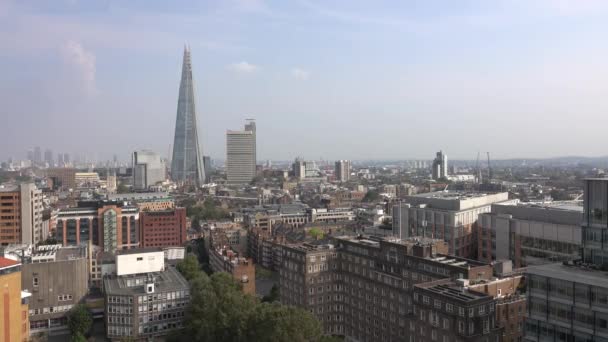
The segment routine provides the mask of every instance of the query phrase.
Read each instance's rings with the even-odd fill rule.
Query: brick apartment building
[[[491,265],[467,259],[446,255],[448,247],[444,241],[425,238],[400,239],[357,236],[359,237],[337,237],[327,242],[283,246],[282,266],[280,270],[280,290],[282,303],[302,307],[312,312],[322,323],[326,333],[344,336],[348,339],[359,341],[402,341],[409,337],[414,337],[410,331],[410,322],[419,323],[414,317],[414,305],[412,298],[414,285],[442,279],[466,279],[479,281],[492,279],[493,273]],[[489,338],[495,335],[494,320],[489,332],[479,329],[481,335]],[[494,303],[494,298],[484,295],[483,301]],[[428,341],[430,338],[418,339],[410,341]]]
[[[141,247],[158,247],[181,246],[187,241],[187,232],[186,209],[182,207],[177,207],[172,209],[153,211],[144,211],[140,212],[139,225],[139,239]]]

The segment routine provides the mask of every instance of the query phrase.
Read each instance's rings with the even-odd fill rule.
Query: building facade
[[[22,266],[20,262],[2,257],[0,257],[0,309],[0,342],[29,341],[29,331],[28,298],[31,294],[22,291],[22,285],[21,272]]]
[[[0,187],[0,245],[17,244],[23,243],[30,244],[36,244],[44,239],[43,226],[43,213],[42,192],[32,183],[23,183],[21,184],[7,184]]]
[[[453,191],[439,191],[428,193],[406,196],[402,202],[393,207],[393,235],[403,239],[414,236],[422,236],[442,239],[447,242],[450,248],[450,254],[470,258],[476,258],[478,249],[476,238],[478,216],[482,213],[490,212],[493,203],[508,203],[508,193],[504,192],[491,194],[471,192]]]
[[[193,77],[191,55],[190,49],[187,46],[184,50],[182,71],[179,92],[174,140],[171,169],[171,179],[180,183],[189,183],[200,185],[204,183],[205,177],[202,159],[203,154],[199,142],[199,138],[197,128],[197,117],[195,95],[196,97]]]
[[[58,212],[56,224],[56,239],[65,246],[85,243],[90,240],[96,245],[101,247],[104,252],[114,252],[118,250],[132,248],[139,246],[138,224],[140,213],[137,207],[125,205],[121,202],[103,201],[88,202],[82,201],[78,203],[78,207],[63,209]]]
[[[227,184],[248,184],[256,176],[256,135],[255,122],[249,122],[243,131],[234,131],[230,130],[226,132],[227,153],[226,162]]]
[[[51,179],[55,189],[63,189],[61,190],[76,189],[76,170],[73,168],[57,167],[59,168],[50,168],[46,170],[47,177]],[[65,163],[69,163],[66,160]]]
[[[164,265],[164,252],[143,252],[136,251],[117,256],[116,263],[117,270],[121,270],[120,274],[114,274],[104,278],[105,314],[105,321],[107,337],[113,341],[119,341],[129,337],[135,340],[149,340],[170,334],[174,330],[182,327],[186,311],[190,301],[189,285],[185,278],[173,267]]]
[[[133,188],[137,190],[144,190],[150,187],[166,180],[166,169],[165,164],[157,153],[147,150],[139,150],[132,153],[133,181]]]
[[[342,335],[353,341],[402,341],[411,336],[410,323],[418,324],[412,299],[414,285],[441,279],[491,279],[492,267],[487,264],[443,254],[449,250],[444,241],[434,239],[414,238],[407,240],[359,236],[355,237],[337,237],[326,243],[283,246],[283,257],[280,272],[281,303],[299,306],[311,311],[322,323],[327,334]]]
[[[483,261],[490,262],[494,260],[512,260],[516,268],[534,265],[578,259],[579,250],[582,246],[582,231],[581,227],[583,207],[571,205],[564,206],[554,205],[541,206],[537,205],[520,204],[516,205],[492,205],[492,212],[479,214],[477,227],[478,249],[478,259]]]
[[[448,175],[448,160],[447,156],[442,151],[436,152],[436,157],[433,161],[432,166],[432,178],[435,180],[443,179],[447,179]]]
[[[177,207],[172,209],[153,211],[141,211],[139,219],[139,237],[140,247],[158,247],[183,246],[187,240],[187,234],[186,209],[182,207]]]
[[[608,267],[608,178],[596,178],[594,179],[586,179],[584,182],[584,206],[582,230],[582,241],[583,247],[581,256],[584,262],[594,264],[606,268]]]
[[[350,180],[351,168],[351,162],[348,160],[340,160],[335,162],[335,177],[336,181],[343,182],[347,182]]]
[[[61,245],[38,246],[36,249],[22,266],[22,288],[32,294],[29,307],[29,319],[32,332],[41,331],[62,330],[66,328],[68,311],[75,305],[81,302],[87,293],[89,284],[87,255],[86,246],[61,247]]]

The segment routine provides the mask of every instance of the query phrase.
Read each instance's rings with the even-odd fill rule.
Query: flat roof
[[[118,255],[122,255],[137,254],[144,253],[157,252],[161,252],[164,250],[160,247],[146,247],[144,248],[135,248],[123,250],[120,250],[116,251],[117,256]]]
[[[492,297],[484,293],[473,291],[466,288],[461,287],[454,283],[434,284],[430,283],[430,286],[425,286],[423,282],[423,284],[416,284],[415,287],[421,288],[440,295],[452,298],[453,299],[464,302],[468,302],[475,301],[481,299],[488,299],[492,298]]]
[[[145,286],[146,282],[145,280],[143,284],[129,287],[127,285],[127,280],[132,279],[146,279],[150,277],[154,278],[155,292],[162,292],[189,289],[189,285],[185,278],[173,267],[169,266],[163,272],[154,272],[143,274],[119,276],[113,275],[104,279],[104,290],[109,295],[141,295],[146,294]]]
[[[558,263],[556,264],[549,264],[537,266],[532,266],[528,267],[526,273],[529,274],[552,278],[578,283],[601,287],[608,288],[608,272],[594,269],[578,265],[566,265]]]
[[[485,197],[496,194],[494,193],[472,192],[468,191],[452,190],[448,190],[444,191],[437,191],[412,195],[410,197],[429,198],[436,198],[448,200],[460,200]]]
[[[14,192],[19,190],[19,185],[15,184],[1,184],[0,187],[0,192]]]

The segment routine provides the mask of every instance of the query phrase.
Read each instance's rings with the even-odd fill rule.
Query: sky
[[[53,0],[0,0],[0,160],[25,158],[27,149],[37,146],[105,161],[115,154],[125,162],[134,149],[151,149],[166,156],[173,139],[182,56],[185,43],[191,47],[197,92],[199,137],[205,155],[225,159],[226,129],[241,129],[247,118],[256,118],[258,159],[289,160],[298,156],[309,159],[431,159],[440,148],[452,159],[475,159],[478,151],[490,151],[495,159],[565,156],[605,156],[608,117],[608,0],[421,0],[417,1],[245,0],[192,1],[188,0]]]

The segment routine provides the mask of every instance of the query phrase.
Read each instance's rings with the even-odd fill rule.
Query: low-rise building
[[[31,331],[41,331],[48,332],[56,330],[65,330],[67,326],[67,313],[75,305],[81,302],[88,292],[89,279],[88,274],[87,249],[85,245],[64,247],[60,245],[43,245],[36,248],[29,257],[26,257],[22,266],[22,288],[32,294],[29,309],[29,316]]]
[[[166,192],[137,192],[134,193],[108,194],[108,200],[113,201],[119,201],[132,203],[140,209],[140,211],[152,211],[172,209],[175,205],[175,199]]]
[[[231,274],[236,281],[241,284],[243,292],[254,296],[256,292],[255,281],[255,266],[251,258],[245,258],[241,256],[236,252],[225,246],[219,245],[212,245],[209,251],[209,262],[211,269],[215,272],[225,272]]]
[[[189,285],[185,278],[173,267],[165,267],[164,260],[164,253],[160,251],[130,250],[116,256],[116,274],[104,277],[105,319],[107,337],[114,341],[119,341],[125,338],[131,338],[135,340],[153,339],[160,336],[164,336],[182,327],[186,310],[190,301]]]

